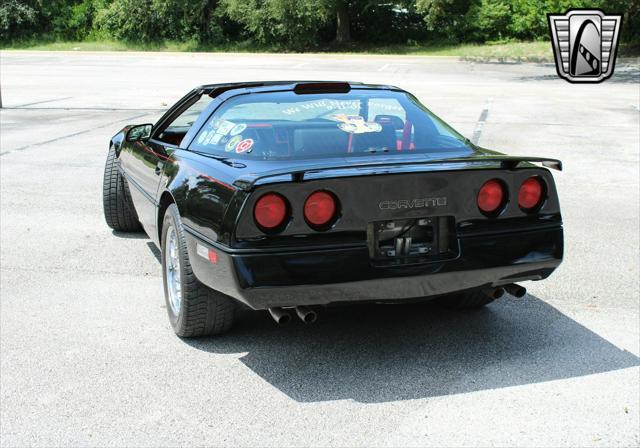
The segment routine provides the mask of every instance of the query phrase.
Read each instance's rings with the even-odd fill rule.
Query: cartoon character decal
[[[375,132],[379,132],[382,130],[382,126],[378,123],[365,121],[364,117],[355,115],[337,114],[330,117],[332,120],[339,121],[338,128],[345,132],[353,134],[357,134]]]

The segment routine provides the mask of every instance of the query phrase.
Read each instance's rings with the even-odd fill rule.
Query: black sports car
[[[161,249],[165,296],[170,322],[178,335],[187,337],[221,333],[230,328],[239,301],[253,310],[267,309],[280,324],[291,319],[293,310],[305,323],[315,320],[314,306],[357,301],[391,302],[406,299],[434,299],[451,308],[482,307],[507,292],[522,297],[526,290],[515,282],[546,279],[562,261],[563,233],[559,202],[552,174],[540,165],[561,170],[560,160],[507,156],[475,146],[426,109],[414,96],[396,87],[338,82],[293,82],[289,81],[205,85],[192,90],[154,124],[127,126],[111,139],[104,175],[104,212],[108,226],[118,231],[137,231],[141,226]]]

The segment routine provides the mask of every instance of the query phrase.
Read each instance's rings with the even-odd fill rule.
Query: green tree
[[[506,0],[482,0],[478,3],[472,4],[466,16],[466,20],[470,23],[470,28],[474,30],[474,38],[483,41],[500,39],[511,36],[509,32],[513,17],[511,5]]]
[[[292,48],[302,48],[317,42],[318,29],[326,25],[329,19],[329,10],[327,2],[310,0],[220,0],[221,12],[232,20],[242,25],[246,31],[245,36],[253,39],[262,44],[274,44],[278,46]]]
[[[31,5],[25,2],[17,0],[3,0],[0,6],[0,38],[3,40],[8,40],[12,38],[23,37],[27,36],[33,32],[33,26],[37,23],[38,13],[36,9]]]
[[[0,0],[0,40],[5,41],[31,38],[77,40],[100,38],[151,43],[169,40],[215,43],[245,40],[250,42],[276,46],[282,49],[304,50],[329,42],[344,44],[351,41],[375,43],[404,43],[411,41],[437,40],[455,42],[480,42],[499,39],[549,39],[546,13],[552,12],[563,13],[572,7],[599,8],[609,13],[624,13],[622,41],[640,46],[640,0],[131,0]]]
[[[94,26],[99,33],[121,40],[144,42],[156,42],[168,39],[184,41],[193,40],[200,42],[220,41],[222,34],[220,24],[221,19],[216,13],[217,2],[213,0],[111,0],[97,11]]]
[[[469,30],[472,28],[467,21],[467,15],[472,4],[472,0],[416,0],[415,5],[417,11],[423,15],[428,29],[433,33],[434,37],[451,41],[464,41],[468,36]]]
[[[335,11],[336,25],[336,32],[335,41],[338,43],[345,43],[351,41],[351,19],[348,2],[344,0],[335,0],[332,5]]]

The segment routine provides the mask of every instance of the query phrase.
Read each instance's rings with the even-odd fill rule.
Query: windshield
[[[353,89],[348,93],[297,94],[291,91],[261,93],[238,96],[227,101],[217,110],[197,134],[189,149],[219,156],[255,158],[265,160],[319,158],[342,156],[356,156],[391,153],[402,154],[456,152],[468,153],[472,152],[464,138],[418,103],[416,99],[407,93],[384,90]]]

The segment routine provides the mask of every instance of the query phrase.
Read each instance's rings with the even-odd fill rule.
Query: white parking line
[[[70,99],[73,97],[65,97],[61,98],[57,98],[45,100],[23,104],[15,106],[12,107],[14,108],[21,108],[29,106],[43,104]]]
[[[483,127],[488,117],[491,104],[493,99],[492,98],[488,98],[485,103],[485,105],[481,112],[477,122],[471,139],[472,143],[477,145],[480,139]]]

